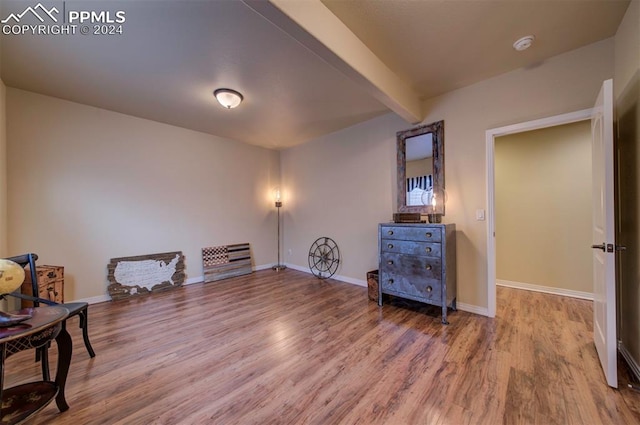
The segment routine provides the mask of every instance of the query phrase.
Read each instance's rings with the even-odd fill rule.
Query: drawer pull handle
[[[432,287],[430,286],[429,285],[426,289],[427,292],[430,293],[432,292]]]
[[[429,264],[430,265],[426,265],[426,270],[431,270],[432,268],[433,267]]]
[[[393,244],[388,244],[388,248],[391,249],[393,249]]]
[[[431,247],[427,247],[426,250],[426,252],[430,253],[432,250],[432,248]]]
[[[388,260],[387,263],[388,265],[392,265],[395,263],[391,260]]]
[[[432,233],[428,232],[427,231],[426,236],[427,238],[431,238],[432,237]]]
[[[393,230],[389,230],[388,233],[388,235],[393,235],[394,234]]]

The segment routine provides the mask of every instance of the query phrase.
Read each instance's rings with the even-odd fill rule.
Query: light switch
[[[484,221],[485,219],[485,210],[483,209],[477,209],[476,212],[476,220],[479,221]]]

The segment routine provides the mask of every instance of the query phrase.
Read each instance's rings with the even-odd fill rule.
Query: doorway
[[[592,227],[592,140],[590,120],[582,121],[502,136],[495,138],[495,179],[496,285],[588,300],[593,300]]]
[[[497,277],[496,264],[496,249],[495,226],[496,213],[495,184],[495,143],[497,137],[504,136],[536,130],[590,119],[591,115],[591,109],[575,112],[523,123],[487,130],[486,135],[487,183],[487,248],[488,288],[487,286],[488,306],[487,311],[489,317],[495,317],[496,311],[496,281]]]

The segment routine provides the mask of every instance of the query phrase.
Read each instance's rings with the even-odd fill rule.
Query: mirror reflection
[[[398,212],[445,215],[444,180],[444,120],[433,123],[416,127],[397,133],[397,180]]]
[[[412,137],[406,139],[406,187],[407,189],[406,198],[408,206],[421,206],[430,205],[433,191],[433,166],[432,162],[433,152],[433,137],[432,133],[428,133]]]

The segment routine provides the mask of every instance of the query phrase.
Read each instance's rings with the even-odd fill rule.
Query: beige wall
[[[514,71],[426,101],[424,107],[428,114],[424,124],[445,119],[446,149],[445,168],[448,197],[447,212],[444,222],[457,224],[458,285],[458,301],[481,310],[487,308],[486,222],[475,220],[475,209],[486,209],[486,130],[507,125],[584,109],[592,106],[602,81],[613,76],[613,40],[609,39],[550,59],[535,67]],[[307,268],[307,251],[316,236],[333,236],[343,251],[344,257],[338,274],[364,282],[366,270],[377,268],[377,223],[391,219],[392,212],[396,210],[395,185],[395,132],[412,127],[405,122],[388,115],[318,139],[306,145],[284,151],[282,155],[283,178],[294,200],[290,205],[285,220],[285,248],[293,251],[292,256],[285,256],[286,261],[302,268]]]
[[[395,207],[396,163],[396,144],[395,133],[406,125],[403,120],[392,113],[384,116],[281,152],[281,162],[285,194],[284,215],[285,261],[308,271],[308,251],[314,240],[322,236],[332,237],[339,247],[343,259],[336,274],[364,282],[367,271],[377,269],[377,224],[391,219]]]
[[[497,279],[564,290],[592,293],[592,231],[591,133],[589,120],[581,122],[499,137],[495,142],[495,203],[496,263]]]
[[[618,291],[619,306],[618,323],[619,337],[624,347],[635,361],[636,366],[640,368],[640,171],[640,105],[640,1],[633,0],[628,9],[615,37],[615,72],[614,85],[618,138],[617,137],[619,180],[618,216],[619,230],[616,243],[626,246],[627,250],[618,255],[619,262]]]
[[[272,204],[271,191],[279,180],[279,153],[201,133],[7,87],[8,192],[9,250],[11,255],[32,251],[39,255],[41,264],[65,265],[65,300],[84,299],[106,294],[106,267],[110,258],[182,250],[186,257],[187,275],[192,279],[202,276],[201,247],[241,242],[251,243],[255,266],[275,263],[275,209]]]
[[[7,150],[6,137],[6,88],[1,79],[0,81],[0,258],[8,256],[7,245],[7,167],[6,154]]]

